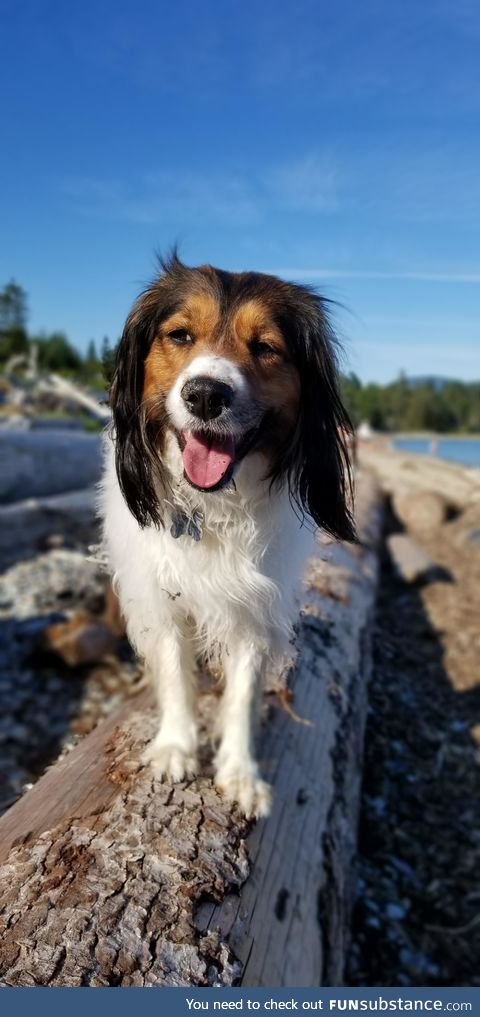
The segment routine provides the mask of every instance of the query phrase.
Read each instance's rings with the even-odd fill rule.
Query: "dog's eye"
[[[185,345],[193,343],[193,339],[186,329],[177,329],[168,333],[168,338],[172,340],[175,344],[180,345]]]
[[[267,342],[259,339],[254,339],[250,341],[249,346],[252,355],[257,358],[265,357],[277,354],[276,348]]]

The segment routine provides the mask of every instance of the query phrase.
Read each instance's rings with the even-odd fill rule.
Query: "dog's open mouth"
[[[235,464],[250,450],[255,441],[257,429],[252,429],[237,443],[232,435],[219,436],[201,432],[183,431],[179,437],[185,476],[191,485],[201,490],[208,491],[213,491],[221,489],[229,482],[232,477]]]
[[[184,469],[186,477],[193,486],[205,490],[212,490],[224,485],[230,478],[235,460],[235,442],[232,436],[218,437],[199,432],[183,431],[182,436],[182,452]]]

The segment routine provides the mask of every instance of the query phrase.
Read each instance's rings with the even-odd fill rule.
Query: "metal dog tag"
[[[195,510],[190,517],[182,510],[177,510],[173,518],[170,532],[173,538],[177,539],[183,535],[192,537],[195,542],[200,541],[202,537],[203,521],[203,515],[199,510]]]

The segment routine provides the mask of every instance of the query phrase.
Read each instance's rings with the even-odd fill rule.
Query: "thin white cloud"
[[[77,209],[84,214],[125,221],[136,224],[151,225],[166,223],[194,224],[198,222],[219,221],[233,225],[249,225],[258,220],[258,206],[242,179],[220,174],[207,174],[188,172],[161,171],[157,173],[144,174],[135,181],[123,181],[116,179],[84,177],[71,178],[63,182],[62,191],[76,202]]]
[[[403,332],[404,328],[427,329],[435,329],[437,334],[443,331],[454,329],[466,331],[474,331],[476,337],[480,332],[480,323],[478,318],[457,318],[430,316],[414,316],[398,314],[386,314],[368,313],[368,328],[372,325],[393,328],[400,328]]]
[[[407,270],[387,271],[372,269],[338,269],[325,267],[311,269],[289,268],[273,269],[272,272],[286,278],[295,279],[319,281],[327,279],[359,279],[387,281],[391,280],[448,283],[480,283],[480,271],[460,272],[448,271],[450,272],[412,271]]]
[[[267,193],[271,200],[284,208],[315,213],[319,213],[336,211],[339,206],[339,173],[333,161],[316,154],[311,154],[299,160],[279,166],[269,171],[264,177]]]
[[[143,173],[129,179],[87,176],[67,178],[62,184],[63,193],[75,202],[77,210],[84,214],[116,219],[141,224],[177,223],[190,225],[199,222],[212,221],[247,227],[260,221],[270,213],[303,211],[312,215],[333,212],[339,207],[339,173],[334,161],[316,153],[295,161],[288,161],[249,175],[224,171],[170,169]]]

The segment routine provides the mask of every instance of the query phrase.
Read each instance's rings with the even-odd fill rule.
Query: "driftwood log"
[[[107,399],[103,402],[99,402],[95,396],[77,383],[58,374],[51,374],[37,380],[37,393],[57,396],[60,402],[64,401],[76,405],[85,410],[96,419],[104,424],[108,422],[111,416],[111,412],[107,404]]]
[[[384,442],[362,442],[360,457],[361,463],[378,478],[383,490],[400,501],[405,494],[410,499],[415,493],[424,494],[430,492],[441,497],[454,509],[462,511],[469,505],[479,500],[478,468],[469,467],[432,456],[417,455],[392,448]]]
[[[62,428],[47,430],[21,430],[8,428],[0,432],[0,503],[9,504],[31,498],[39,498],[81,489],[95,484],[99,478],[101,469],[101,440],[99,435]]]
[[[362,543],[359,547],[323,546],[328,562],[311,561],[299,631],[299,658],[291,684],[293,698],[270,695],[261,740],[262,771],[274,785],[274,808],[269,819],[253,826],[226,805],[211,783],[206,744],[202,777],[174,787],[160,783],[138,761],[155,725],[155,712],[148,689],[143,689],[50,769],[0,821],[0,980],[7,986],[81,986],[300,985],[341,984],[348,940],[367,684],[370,662],[370,628],[376,587],[380,502],[373,480],[363,476],[360,480],[357,514]],[[214,686],[200,696],[204,715],[216,710],[218,693]]]
[[[57,539],[59,543],[90,544],[99,532],[95,516],[96,488],[90,487],[48,497],[29,498],[12,504],[0,505],[0,568],[5,569],[24,559],[32,558],[39,549],[43,549],[49,540]]]

